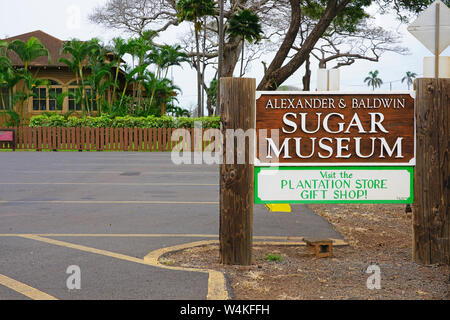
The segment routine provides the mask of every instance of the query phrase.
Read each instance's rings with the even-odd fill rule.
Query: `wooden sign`
[[[362,166],[348,167],[338,166],[340,167],[255,167],[255,203],[260,204],[287,203],[413,203],[413,182],[414,168],[410,166],[406,167],[397,166],[369,167]]]
[[[13,140],[13,131],[0,131],[0,141],[5,142],[12,142]]]
[[[409,93],[383,94],[328,93],[294,92],[257,92],[256,99],[256,166],[294,166],[341,165],[372,166],[389,165],[398,166],[402,165],[411,166],[415,165],[415,135],[414,100]]]
[[[15,130],[13,129],[4,129],[0,128],[0,144],[9,144],[11,148],[12,148],[14,152],[16,148],[15,134]]]

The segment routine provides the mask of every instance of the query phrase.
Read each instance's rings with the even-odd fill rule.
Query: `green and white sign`
[[[262,204],[285,203],[413,203],[413,167],[362,167],[255,167],[255,203]]]

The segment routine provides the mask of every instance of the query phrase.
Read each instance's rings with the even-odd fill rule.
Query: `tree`
[[[202,83],[201,68],[201,58],[199,40],[199,33],[202,27],[201,19],[206,16],[215,15],[216,10],[214,0],[179,0],[176,6],[177,11],[177,15],[180,22],[185,21],[190,21],[194,23],[194,29],[196,45],[196,58],[197,80],[198,107],[199,113],[199,117],[203,115],[202,105],[201,90]]]
[[[113,105],[116,101],[117,97],[116,96],[116,91],[119,86],[118,82],[118,78],[120,70],[120,68],[123,63],[123,57],[128,51],[128,45],[127,41],[119,37],[117,37],[112,40],[113,45],[111,48],[111,50],[114,56],[115,62],[115,72],[114,85],[112,97],[112,103]]]
[[[14,40],[7,44],[7,55],[9,51],[14,52],[24,64],[24,66],[22,74],[22,78],[27,75],[29,66],[29,64],[35,60],[40,57],[46,57],[50,63],[50,56],[49,52],[45,46],[35,37],[32,37],[26,42],[19,40]],[[20,93],[22,97],[21,102],[21,108],[20,113],[22,117],[22,120],[25,120],[27,110],[24,105],[25,101],[29,96],[25,91],[26,85],[24,80],[22,87],[22,92]]]
[[[161,32],[174,25],[178,25],[178,19],[176,15],[176,0],[149,1],[150,0],[107,0],[105,4],[94,9],[89,18],[92,21],[107,26],[111,28],[123,30],[129,33],[140,36],[147,30],[151,29],[156,31]]]
[[[170,114],[175,117],[190,117],[190,113],[189,110],[181,108],[181,107],[169,105],[167,108],[167,113]]]
[[[64,57],[59,59],[59,62],[66,64],[75,74],[77,85],[80,89],[78,91],[81,95],[82,112],[84,113],[88,107],[88,98],[86,94],[85,85],[85,76],[84,71],[87,59],[92,54],[97,50],[99,45],[98,40],[94,39],[90,41],[81,41],[77,39],[72,39],[72,40],[65,42],[62,47],[61,52],[65,54],[70,54],[70,59]]]
[[[408,49],[399,45],[400,39],[399,35],[385,30],[380,27],[374,26],[368,23],[367,19],[362,19],[354,28],[351,32],[334,27],[327,32],[317,44],[311,52],[311,56],[315,58],[318,62],[319,67],[324,69],[332,67],[336,69],[351,65],[360,60],[378,62],[383,54],[387,52],[391,52],[403,55],[410,53]],[[310,88],[310,66],[306,60],[306,72],[303,79],[304,87]],[[302,44],[301,42],[293,49],[298,50]]]
[[[137,78],[133,82],[133,98],[137,98],[138,108],[141,108],[141,104],[143,103],[142,90],[142,81],[141,81],[144,77],[144,73],[147,68],[151,62],[148,58],[148,54],[154,47],[153,43],[153,39],[157,36],[157,32],[152,30],[148,30],[143,32],[143,34],[136,38],[129,39],[128,44],[128,53],[132,55],[133,59],[133,69],[134,67],[134,61],[136,57],[138,61],[137,70],[139,71],[136,75]]]
[[[414,83],[414,80],[417,76],[417,74],[413,72],[407,71],[405,76],[403,77],[401,81],[402,83],[406,81],[408,88],[408,90],[410,90],[410,86]]]
[[[0,105],[4,107],[6,109],[11,108],[10,99],[10,95],[11,95],[10,91],[9,91],[12,86],[10,86],[8,82],[11,75],[15,75],[11,62],[9,58],[5,56],[0,56]],[[5,87],[6,87],[8,91],[8,97],[7,97],[9,102],[7,106],[5,101],[6,97],[3,96],[3,90],[1,90]]]
[[[173,93],[176,91],[180,91],[179,87],[173,84],[171,80],[166,78],[158,79],[151,71],[146,71],[143,83],[144,88],[148,92],[152,91],[153,94],[147,108],[143,110],[144,114],[142,115],[146,115],[150,113],[160,115],[162,115],[162,111],[161,107],[169,102],[172,98]],[[154,96],[155,100],[152,100]]]
[[[169,45],[165,45],[161,47],[153,47],[149,54],[147,56],[150,62],[156,64],[157,68],[155,77],[159,80],[166,78],[170,67],[176,66],[180,66],[182,62],[188,62],[189,60],[186,54],[181,51],[181,47],[179,45],[173,46]],[[152,92],[150,102],[151,105],[153,103],[153,99],[155,95],[156,90],[156,86],[150,91]],[[158,82],[154,82],[155,84]]]
[[[333,24],[344,24],[349,27],[354,25],[364,17],[370,17],[367,9],[372,5],[378,6],[382,13],[396,13],[403,22],[407,21],[411,14],[417,14],[434,1],[432,0],[297,0],[233,0],[225,4],[224,16],[227,21],[240,10],[247,9],[259,16],[264,34],[263,39],[267,39],[269,44],[276,45],[274,58],[267,66],[265,74],[258,86],[258,90],[271,90],[280,85],[304,64],[310,58],[311,52]],[[148,0],[108,0],[107,4],[97,9],[90,18],[94,22],[110,27],[118,28],[131,32],[141,32],[136,30],[152,24],[158,26],[159,30],[178,25],[178,21],[173,20],[177,13],[175,0],[162,0],[157,2],[152,6],[147,6]],[[237,37],[229,37],[224,46],[223,71],[218,77],[231,76],[241,53],[241,39]],[[206,53],[206,59],[216,59],[218,42],[218,22],[211,19],[210,25],[203,25],[210,34],[207,39],[215,49]],[[294,51],[295,41],[302,32],[301,27],[305,14],[314,14],[315,21],[309,33],[304,34],[303,45]],[[187,55],[196,56],[198,52],[194,50]],[[450,4],[450,0],[445,0],[445,4]],[[214,14],[218,21],[218,12]]]
[[[147,57],[152,63],[156,64],[157,68],[156,76],[160,79],[162,78],[166,78],[168,74],[169,68],[175,66],[181,66],[181,62],[188,62],[189,58],[185,52],[181,51],[181,47],[178,45],[173,46],[169,45],[164,45],[161,47],[153,47]]]
[[[243,77],[244,51],[245,41],[248,41],[250,43],[257,42],[261,39],[262,35],[262,29],[259,20],[258,16],[247,9],[245,9],[234,15],[231,18],[228,22],[229,24],[227,31],[228,34],[238,37],[242,38],[242,53],[240,73],[240,77]]]
[[[14,52],[20,59],[24,64],[24,69],[27,70],[30,62],[36,60],[37,58],[45,56],[50,62],[50,56],[49,52],[41,42],[35,37],[32,37],[26,42],[19,40],[13,40],[8,44],[7,49]]]
[[[367,83],[368,86],[372,86],[372,87],[374,91],[376,87],[382,87],[380,86],[384,83],[383,82],[381,78],[378,78],[379,72],[378,70],[374,70],[376,71],[371,71],[369,72],[369,76],[364,79],[364,82]]]
[[[214,113],[214,108],[218,109],[217,108],[217,104],[218,88],[218,81],[216,77],[210,82],[210,87],[206,89],[207,95],[207,104],[208,116],[212,116]]]

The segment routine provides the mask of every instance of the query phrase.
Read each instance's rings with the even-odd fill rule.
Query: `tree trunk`
[[[306,61],[306,68],[305,75],[304,75],[302,80],[303,84],[303,91],[310,91],[311,72],[310,65],[310,61],[309,57]]]
[[[198,111],[197,113],[198,117],[202,117],[203,113],[201,101],[201,79],[200,62],[200,58],[199,37],[197,28],[194,25],[195,30],[196,48],[197,52],[196,56],[197,62],[197,89],[197,102],[198,108],[197,106]]]
[[[290,0],[291,10],[291,23],[282,45],[276,55],[263,78],[258,86],[257,90],[274,90],[292,75],[308,58],[313,48],[336,16],[343,10],[350,0],[343,1],[338,5],[336,0],[329,0],[326,8],[321,18],[311,33],[307,38],[300,49],[288,63],[284,64],[290,49],[296,38],[300,25],[300,6],[298,1],[294,0]]]
[[[214,115],[214,111],[212,105],[212,98],[211,96],[207,94],[207,100],[206,105],[208,112],[208,116],[212,116]]]
[[[291,8],[291,16],[290,25],[285,37],[280,47],[264,75],[263,78],[258,86],[257,90],[267,90],[269,87],[270,83],[274,91],[280,83],[274,82],[276,80],[271,78],[275,71],[281,68],[291,49],[297,37],[299,30],[301,22],[301,11],[300,2],[295,0],[289,0]]]
[[[224,51],[223,68],[222,73],[222,77],[232,77],[233,75],[234,70],[239,59],[241,51],[240,52],[241,48],[240,43],[241,43],[240,39],[232,38],[225,46]]]

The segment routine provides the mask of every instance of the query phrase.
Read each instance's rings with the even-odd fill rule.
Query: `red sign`
[[[13,132],[11,131],[0,131],[0,141],[13,141]]]

